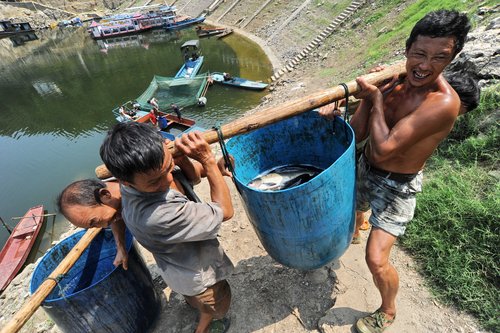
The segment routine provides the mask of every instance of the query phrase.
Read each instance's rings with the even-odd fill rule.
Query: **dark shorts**
[[[370,167],[363,153],[358,159],[357,170],[357,186],[356,209],[360,211],[366,211],[371,209],[371,215],[369,221],[372,225],[381,229],[397,237],[404,234],[407,223],[413,219],[416,202],[416,194],[421,192],[423,175],[422,171],[414,175],[413,178],[407,181],[398,181],[381,176],[370,170]]]
[[[188,304],[190,304],[193,308],[197,309],[201,312],[210,314],[215,319],[222,319],[228,311],[231,303],[231,289],[226,279],[218,282],[214,285],[208,288],[203,292],[197,295],[191,296],[184,296]]]

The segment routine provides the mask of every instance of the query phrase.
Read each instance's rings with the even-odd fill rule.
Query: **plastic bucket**
[[[111,230],[105,228],[92,242],[68,273],[60,280],[58,284],[41,305],[49,316],[63,332],[73,333],[80,332],[147,332],[157,316],[161,307],[159,295],[154,288],[151,276],[146,266],[134,245],[132,235],[127,230],[126,239],[126,245],[129,255],[129,265],[126,271],[121,267],[115,268],[113,262],[116,252],[116,246]],[[63,240],[46,253],[34,270],[30,285],[30,291],[32,295],[36,290],[69,252],[86,231],[82,230]]]
[[[261,242],[271,257],[283,265],[304,270],[316,269],[341,256],[349,246],[354,231],[355,207],[355,151],[354,134],[350,126],[338,117],[333,122],[322,119],[315,110],[300,115],[230,139],[226,144],[228,151],[235,159],[235,181],[241,195],[246,212]],[[309,164],[325,170],[305,184],[279,191],[267,192],[248,187],[247,184],[257,176],[274,167],[295,164]]]

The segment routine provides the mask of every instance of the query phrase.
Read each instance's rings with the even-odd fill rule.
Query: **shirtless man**
[[[415,25],[406,43],[406,64],[407,76],[404,81],[387,92],[367,83],[363,78],[356,79],[362,90],[354,96],[362,100],[351,121],[358,142],[368,139],[358,163],[357,194],[357,211],[365,211],[371,208],[370,222],[373,226],[366,247],[366,261],[382,299],[381,307],[372,314],[357,321],[356,328],[359,333],[382,332],[393,323],[396,316],[396,297],[399,285],[398,273],[389,262],[390,251],[397,238],[403,234],[407,224],[413,217],[416,201],[416,193],[421,191],[423,167],[440,142],[449,134],[459,113],[460,105],[459,97],[442,76],[442,72],[446,67],[462,49],[470,24],[466,16],[455,11],[440,10],[428,14]]]

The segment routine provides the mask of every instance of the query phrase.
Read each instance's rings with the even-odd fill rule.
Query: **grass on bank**
[[[417,206],[414,220],[410,223],[406,234],[401,240],[401,244],[416,258],[434,293],[442,302],[455,305],[477,317],[485,328],[497,333],[500,328],[500,257],[499,249],[500,241],[500,186],[498,168],[500,157],[499,123],[498,119],[500,110],[500,83],[482,92],[482,100],[478,109],[460,118],[449,138],[439,148],[426,167],[426,179],[423,191],[417,198]]]
[[[418,196],[415,218],[410,224],[407,233],[400,243],[415,257],[436,297],[443,303],[451,304],[474,315],[485,329],[500,333],[500,273],[499,269],[500,227],[500,190],[499,186],[500,136],[499,122],[500,116],[500,84],[496,85],[482,92],[482,100],[478,109],[460,117],[448,139],[440,146],[426,166],[424,192]],[[377,6],[364,6],[355,17],[360,17],[363,23],[351,30],[347,25],[344,31],[339,31],[327,46],[336,53],[331,65],[323,67],[320,75],[334,84],[340,82],[336,75],[344,75],[347,80],[365,72],[376,62],[391,62],[395,52],[404,49],[404,44],[414,23],[429,11],[442,8],[452,8],[467,12],[473,23],[478,20],[477,7],[491,7],[496,3],[492,1],[421,1],[380,0],[376,2]],[[489,18],[483,18],[481,24],[489,23]],[[365,61],[368,57],[370,51],[370,61]]]
[[[482,1],[474,0],[442,0],[436,1],[422,0],[418,0],[404,9],[395,24],[391,25],[391,30],[379,36],[370,46],[367,51],[368,57],[368,63],[372,64],[384,57],[391,51],[390,45],[401,45],[404,49],[404,43],[415,23],[428,13],[428,12],[441,9],[453,9],[459,11],[464,11],[468,12],[473,24],[475,19],[473,14],[477,11],[478,7],[491,7],[497,4],[495,0]],[[401,0],[381,0],[379,9],[368,18],[368,21],[374,23],[384,17],[384,7],[401,3]]]

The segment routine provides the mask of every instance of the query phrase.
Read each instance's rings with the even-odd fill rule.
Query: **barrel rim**
[[[246,184],[244,184],[238,176],[238,174],[236,171],[234,178],[238,184],[243,186],[247,189],[253,192],[260,193],[267,195],[271,195],[277,193],[284,193],[288,191],[298,189],[305,185],[309,185],[316,178],[332,168],[340,161],[348,157],[346,153],[352,149],[355,144],[355,134],[352,128],[349,123],[344,121],[341,117],[335,117],[339,120],[349,129],[352,139],[348,146],[346,148],[344,152],[328,167],[323,170],[315,177],[302,184],[285,189],[272,191],[265,191],[257,189],[250,187]],[[314,109],[309,112],[314,112],[315,116],[319,116],[319,109]],[[329,121],[326,118],[325,121]]]
[[[33,290],[34,284],[33,277],[35,276],[45,258],[49,256],[52,252],[56,251],[56,248],[61,245],[65,242],[69,242],[71,239],[78,238],[79,241],[88,230],[81,230],[65,238],[52,247],[40,260],[34,270],[31,277],[30,282],[30,295],[33,295],[36,291]],[[68,299],[75,297],[81,293],[99,284],[110,276],[115,271],[120,268],[120,266],[116,266],[99,280],[85,288],[78,291],[67,296],[57,298],[49,299],[45,298],[42,304],[46,304]],[[131,250],[134,240],[129,231],[126,229],[126,233],[130,235],[131,240],[128,245],[126,240],[126,246],[127,254]],[[109,227],[102,230],[99,234],[103,232],[112,232]],[[37,286],[37,290],[46,279],[51,274],[49,273],[41,283]],[[88,248],[83,251],[88,251]],[[80,258],[76,261],[80,260]]]

